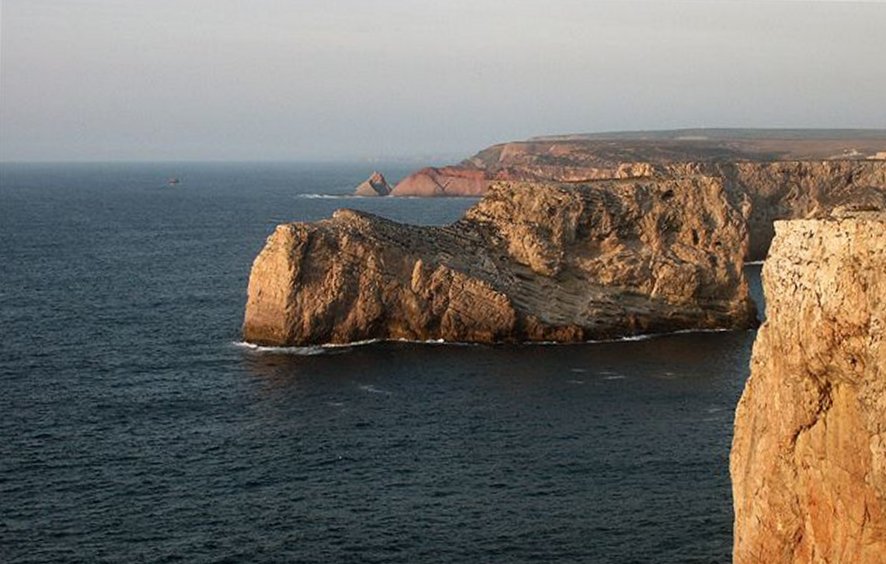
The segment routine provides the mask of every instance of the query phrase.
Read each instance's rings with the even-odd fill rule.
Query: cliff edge
[[[255,261],[250,276],[243,332],[246,341],[269,345],[296,345],[351,342],[372,339],[444,340],[470,342],[577,341],[688,329],[741,328],[756,325],[756,313],[743,275],[742,260],[747,246],[746,219],[741,208],[732,205],[720,179],[698,176],[679,179],[606,181],[579,184],[499,183],[459,221],[446,227],[423,227],[400,224],[365,213],[342,209],[325,221],[279,225]]]
[[[737,409],[730,465],[735,510],[734,563],[826,562],[881,563],[886,552],[886,307],[886,214],[879,212],[847,212],[828,219],[776,222],[775,238],[763,271],[768,316],[754,345],[750,376]]]

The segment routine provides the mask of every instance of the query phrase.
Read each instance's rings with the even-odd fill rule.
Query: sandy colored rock
[[[330,219],[308,224],[279,225],[254,263],[250,278],[243,332],[246,341],[273,346],[352,342],[370,339],[395,339],[485,342],[524,341],[576,341],[687,329],[738,328],[754,326],[756,319],[741,266],[746,244],[746,217],[730,201],[720,180],[699,176],[685,179],[607,181],[579,184],[499,183],[459,221],[446,227],[423,227],[399,224],[361,212],[340,210]]]
[[[563,136],[500,144],[485,149],[456,166],[420,170],[402,180],[391,194],[398,196],[481,196],[494,181],[570,182],[577,183],[605,179],[654,178],[676,178],[697,174],[720,177],[735,202],[747,201],[750,239],[747,260],[763,260],[774,234],[772,223],[780,219],[805,219],[827,216],[834,207],[846,204],[886,206],[886,162],[879,157],[886,152],[886,131],[820,132],[787,131],[782,133],[762,131],[736,132],[713,132],[709,138],[703,130],[685,132],[647,132],[645,139],[642,134],[611,134],[599,136]]]
[[[374,171],[370,177],[355,189],[355,195],[365,197],[386,196],[391,193],[391,188],[383,175],[379,171]]]
[[[768,316],[755,341],[749,379],[737,409],[730,465],[735,507],[734,561],[741,564],[801,562],[871,564],[883,562],[886,554],[886,330],[886,213],[843,210],[830,219],[777,222],[775,239],[763,272]]]

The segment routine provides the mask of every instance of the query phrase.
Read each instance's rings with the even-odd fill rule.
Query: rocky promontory
[[[279,225],[252,266],[243,330],[246,341],[268,345],[296,345],[352,342],[370,339],[444,340],[469,342],[578,341],[687,329],[740,328],[755,326],[756,314],[741,267],[747,244],[746,207],[733,205],[721,179],[697,175],[676,179],[605,181],[566,184],[513,182],[497,183],[459,222],[443,227],[423,227],[400,224],[361,212],[341,210],[325,221]]]
[[[741,563],[833,562],[880,564],[886,554],[886,321],[886,214],[879,212],[837,212],[830,218],[815,220],[780,221],[775,224],[776,235],[763,271],[768,316],[754,345],[750,376],[737,409],[730,465],[735,511],[734,562]]]
[[[734,202],[747,201],[750,239],[748,260],[764,259],[773,234],[772,224],[774,220],[825,217],[834,208],[844,204],[883,205],[886,201],[886,130],[684,130],[669,132],[647,132],[545,137],[496,145],[483,150],[455,166],[422,169],[404,178],[390,193],[394,196],[482,196],[491,184],[498,181],[518,181],[578,183],[604,179],[653,178],[675,178],[697,174],[720,177]]]

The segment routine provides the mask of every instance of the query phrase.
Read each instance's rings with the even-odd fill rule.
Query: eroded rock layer
[[[244,326],[244,339],[254,343],[280,345],[354,342],[369,339],[397,339],[484,342],[521,341],[576,341],[684,329],[751,327],[757,321],[740,265],[746,250],[746,216],[731,201],[720,179],[696,176],[683,179],[607,181],[578,184],[499,183],[457,223],[443,227],[422,227],[399,224],[364,213],[341,209],[326,221],[279,225],[254,263],[250,278]]]
[[[777,222],[773,246],[763,270],[768,320],[761,329],[754,346],[750,376],[737,410],[731,460],[735,514],[734,562],[741,563],[829,562],[834,563],[881,563],[886,553],[886,326],[886,213],[856,212],[829,219]]]

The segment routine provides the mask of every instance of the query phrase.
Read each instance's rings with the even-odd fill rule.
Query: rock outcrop
[[[750,242],[748,260],[764,259],[774,233],[772,225],[775,220],[824,217],[837,206],[851,204],[880,206],[886,203],[886,162],[878,157],[877,147],[886,148],[886,131],[877,138],[871,131],[866,138],[859,132],[850,132],[860,139],[787,139],[769,138],[709,139],[683,138],[643,139],[551,138],[501,144],[485,149],[457,166],[423,169],[403,179],[391,193],[396,196],[481,196],[494,181],[570,182],[575,183],[604,179],[648,178],[676,178],[697,174],[720,177],[735,201],[747,200],[750,204],[749,223]]]
[[[365,197],[386,196],[390,194],[392,190],[385,178],[380,172],[374,171],[370,177],[355,189],[355,195]]]
[[[607,181],[577,184],[499,183],[459,221],[446,227],[422,227],[398,224],[360,211],[340,210],[326,221],[279,225],[255,261],[251,272],[243,332],[246,340],[257,344],[290,345],[351,342],[372,339],[444,340],[469,342],[576,341],[687,329],[754,327],[757,317],[741,267],[746,245],[746,218],[740,208],[733,205],[720,179],[697,176],[682,179]]]
[[[776,222],[776,236],[763,272],[768,315],[754,346],[750,376],[737,409],[730,465],[735,507],[734,562],[743,563],[825,562],[862,564],[883,562],[886,551],[886,317],[886,213],[850,212],[829,219]]]
[[[484,171],[470,168],[454,167],[444,167],[440,168],[428,167],[411,174],[396,185],[390,194],[394,196],[417,196],[426,197],[449,196],[481,196],[485,194],[489,186],[491,177]]]

